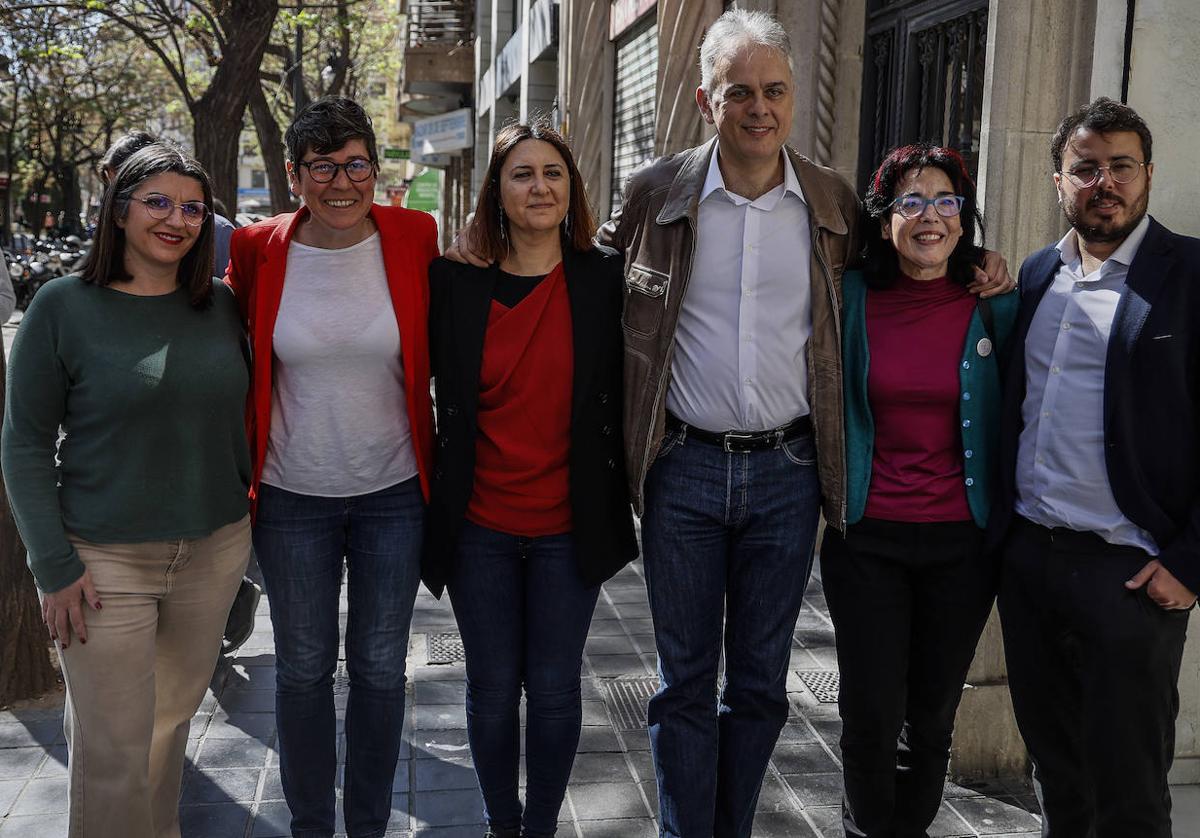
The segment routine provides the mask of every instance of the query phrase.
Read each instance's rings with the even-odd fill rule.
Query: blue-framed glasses
[[[959,215],[965,199],[963,196],[943,195],[932,198],[926,198],[919,195],[911,194],[896,198],[893,202],[893,206],[896,212],[905,218],[913,218],[921,216],[924,212],[926,207],[932,205],[939,216],[946,217],[953,217]]]

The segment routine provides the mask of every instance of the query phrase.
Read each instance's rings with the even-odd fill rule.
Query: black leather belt
[[[754,451],[775,449],[785,442],[812,433],[812,426],[810,416],[804,415],[783,426],[770,430],[750,432],[738,431],[712,432],[689,425],[668,412],[665,426],[670,431],[684,430],[686,437],[717,446],[729,453],[746,453]]]

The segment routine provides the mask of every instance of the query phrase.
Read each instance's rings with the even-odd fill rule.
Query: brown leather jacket
[[[599,230],[597,241],[620,251],[625,255],[626,283],[623,324],[625,341],[624,382],[624,426],[627,472],[635,511],[643,513],[643,482],[665,435],[665,403],[679,309],[691,275],[697,229],[698,200],[716,145],[716,141],[659,159],[635,173],[625,187],[623,207]],[[795,171],[810,212],[813,256],[808,272],[811,287],[813,330],[807,349],[809,397],[818,453],[818,470],[827,522],[843,530],[846,495],[841,353],[841,277],[844,269],[857,258],[859,203],[851,187],[840,176],[787,148],[787,155]]]

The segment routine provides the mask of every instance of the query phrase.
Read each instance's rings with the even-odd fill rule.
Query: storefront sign
[[[472,147],[474,133],[471,116],[472,112],[469,107],[436,116],[416,121],[413,126],[412,146],[414,157],[458,151]]]
[[[441,191],[440,176],[440,170],[430,169],[413,179],[405,196],[405,203],[407,208],[429,212],[435,212],[439,209]]]

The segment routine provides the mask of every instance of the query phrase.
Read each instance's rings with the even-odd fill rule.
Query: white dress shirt
[[[783,150],[785,182],[752,201],[727,190],[718,164],[718,152],[714,150],[699,202],[697,238],[692,273],[677,322],[667,409],[687,424],[709,431],[760,431],[779,427],[809,413],[805,349],[812,330],[810,270],[811,240],[808,209],[795,173]]]
[[[1113,495],[1106,470],[1103,403],[1107,350],[1114,317],[1128,271],[1150,224],[1147,216],[1097,270],[1085,275],[1074,229],[1057,244],[1063,263],[1033,316],[1025,344],[1026,394],[1022,409],[1023,428],[1018,447],[1016,512],[1042,526],[1095,532],[1112,544],[1138,547],[1155,556],[1159,552],[1152,537],[1121,514]]]

